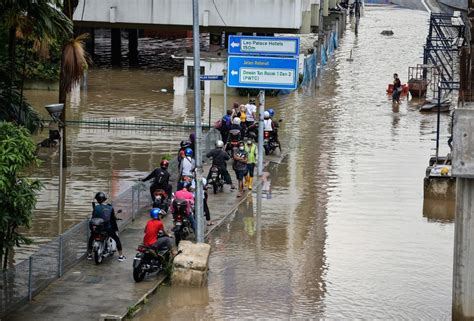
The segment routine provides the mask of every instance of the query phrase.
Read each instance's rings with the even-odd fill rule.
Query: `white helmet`
[[[239,117],[234,117],[233,122],[233,124],[238,125],[240,125],[241,121]]]
[[[224,146],[224,144],[222,140],[217,140],[215,144],[216,148],[223,148]]]
[[[264,114],[264,118],[266,119],[270,118],[270,113],[267,111],[265,111]]]

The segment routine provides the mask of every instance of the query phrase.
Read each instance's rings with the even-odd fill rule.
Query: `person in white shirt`
[[[270,117],[270,113],[267,111],[265,111],[264,114],[264,131],[273,131],[274,126],[273,123],[272,119]]]
[[[177,190],[181,190],[183,186],[184,181],[187,180],[191,179],[192,180],[194,176],[195,165],[195,161],[193,157],[193,152],[191,148],[186,148],[185,152],[185,156],[182,160],[180,164],[180,179],[178,183],[178,187]]]
[[[257,110],[257,108],[255,104],[255,98],[251,98],[249,101],[249,102],[246,106],[245,104],[246,116],[246,126],[247,128],[253,124],[257,118],[256,114]]]

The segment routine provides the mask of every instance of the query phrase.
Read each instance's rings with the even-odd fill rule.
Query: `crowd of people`
[[[187,205],[185,212],[194,231],[196,230],[196,222],[194,216],[194,203],[196,197],[202,197],[207,226],[213,225],[208,204],[208,182],[211,177],[211,170],[206,178],[202,178],[203,191],[202,195],[196,195],[195,190],[196,183],[195,178],[196,163],[195,158],[195,136],[192,132],[186,140],[181,141],[176,158],[178,166],[178,177],[175,193],[170,182],[169,161],[164,159],[160,162],[160,166],[141,180],[142,182],[151,181],[150,188],[150,195],[153,201],[158,191],[159,195],[164,195],[169,201],[167,206],[160,208],[153,207],[150,211],[150,219],[147,223],[144,232],[143,244],[158,250],[163,247],[167,247],[176,254],[176,244],[173,238],[173,233],[167,232],[161,220],[163,214],[168,212],[172,214],[177,210],[173,200],[185,200]],[[258,153],[257,144],[258,119],[255,99],[251,98],[246,105],[235,102],[230,110],[217,122],[215,127],[221,132],[222,140],[215,141],[215,148],[207,153],[206,157],[212,160],[212,166],[216,166],[225,183],[230,185],[231,191],[237,189],[227,168],[227,162],[231,160],[238,188],[237,198],[242,197],[247,189],[252,190],[254,176]],[[107,197],[103,192],[98,192],[95,198],[98,204],[94,206],[92,218],[98,217],[104,219],[108,234],[115,240],[119,254],[119,262],[126,259],[122,252],[122,245],[117,234],[118,230],[114,210],[110,204],[105,204]],[[277,125],[272,121],[273,109],[264,112],[264,127],[266,131],[273,131]],[[92,236],[88,244],[88,258],[92,260]]]

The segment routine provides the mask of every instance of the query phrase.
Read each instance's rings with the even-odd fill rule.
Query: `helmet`
[[[221,140],[217,140],[215,144],[216,148],[223,148],[224,146],[224,142]]]
[[[270,113],[267,111],[264,112],[264,117],[265,119],[269,119],[270,117]]]
[[[152,208],[150,211],[150,217],[153,219],[159,219],[159,215],[161,212],[162,211],[158,208]]]
[[[167,169],[169,165],[169,161],[165,159],[160,162],[160,167],[165,170],[166,169]]]
[[[268,114],[269,112],[270,117],[273,117],[275,113],[273,109],[269,108],[271,109],[268,109]]]
[[[185,149],[185,155],[191,157],[193,156],[193,151],[192,149],[188,147],[188,148]]]
[[[233,121],[231,122],[236,125],[240,125],[241,121],[239,117],[234,117]]]
[[[182,149],[189,147],[191,144],[191,142],[186,140],[182,140],[180,144],[181,148],[184,148]]]
[[[255,104],[256,101],[255,98],[250,98],[249,101],[250,104]]]
[[[103,192],[98,192],[97,194],[96,192],[95,198],[99,203],[103,203],[107,198],[106,194]]]

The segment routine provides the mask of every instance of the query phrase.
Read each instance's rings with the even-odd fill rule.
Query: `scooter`
[[[92,218],[89,223],[93,240],[92,249],[95,263],[98,265],[102,263],[103,259],[110,256],[113,256],[117,250],[115,241],[109,236],[105,228],[105,221],[101,218]],[[117,213],[121,213],[123,211],[119,210]]]
[[[166,192],[162,189],[158,189],[154,191],[153,208],[158,208],[162,210],[163,215],[164,217],[167,213],[169,209],[169,198]]]
[[[188,201],[184,199],[174,199],[171,206],[174,206],[173,215],[173,220],[174,226],[173,230],[176,243],[177,246],[181,240],[193,239],[195,237],[193,228],[191,223],[188,218],[191,215],[193,215],[192,210],[191,213],[187,213]]]
[[[264,137],[263,146],[265,151],[265,155],[268,155],[274,151],[278,148],[279,148],[281,152],[281,146],[275,138],[276,134],[276,129],[274,129],[274,132],[270,131],[264,131]]]

